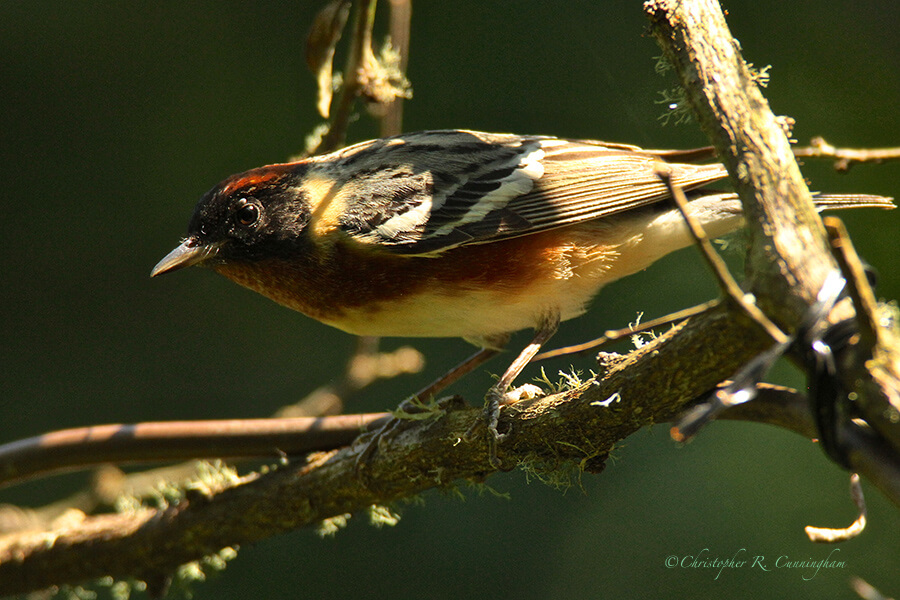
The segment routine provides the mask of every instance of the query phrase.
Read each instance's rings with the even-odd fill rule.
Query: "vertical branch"
[[[399,68],[402,73],[406,72],[409,54],[410,31],[412,7],[411,0],[390,0],[390,25],[389,29],[391,44],[400,57]],[[397,135],[403,132],[402,120],[403,116],[403,96],[397,96],[387,105],[385,114],[382,119],[380,132],[383,137]]]
[[[781,328],[794,333],[827,277],[838,268],[783,128],[771,111],[726,24],[717,0],[646,0],[644,7],[651,21],[652,32],[677,73],[699,123],[715,147],[727,169],[744,206],[751,241],[747,266],[748,281],[760,307]],[[842,450],[849,465],[866,476],[891,498],[900,490],[896,442],[900,437],[896,416],[900,411],[900,335],[892,324],[878,324],[884,334],[863,336],[844,352],[834,378],[838,391],[834,398],[822,397],[821,402],[842,403],[850,408],[850,418],[824,425],[840,429]],[[868,420],[863,426],[856,423],[862,407],[879,407],[865,412]],[[842,271],[843,277],[852,279],[852,273]],[[850,310],[847,302],[838,306]],[[865,319],[865,310],[856,308]],[[841,319],[854,319],[845,313]]]
[[[645,10],[651,18],[653,33],[678,75],[699,124],[710,139],[727,168],[744,205],[751,237],[747,276],[763,310],[785,329],[792,330],[816,295],[829,271],[836,267],[829,253],[823,229],[785,133],[769,106],[730,32],[717,0],[647,0]]]
[[[356,0],[355,4],[352,40],[339,99],[329,128],[319,144],[310,154],[314,155],[327,153],[340,148],[344,143],[354,103],[363,86],[361,75],[367,63],[374,60],[372,53],[372,33],[376,4],[375,0]]]

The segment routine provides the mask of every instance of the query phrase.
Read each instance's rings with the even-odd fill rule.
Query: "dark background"
[[[314,110],[314,85],[302,58],[305,35],[319,2],[6,2],[0,3],[0,121],[4,244],[0,354],[0,443],[61,428],[108,422],[266,416],[340,374],[353,340],[198,268],[151,281],[148,270],[182,237],[193,205],[204,191],[229,174],[294,156],[319,120]],[[832,549],[807,542],[803,525],[846,526],[856,516],[846,490],[847,475],[826,460],[819,448],[794,434],[753,424],[716,423],[685,448],[670,442],[665,425],[641,432],[624,442],[606,471],[564,492],[527,479],[520,470],[488,481],[509,500],[465,490],[466,501],[442,493],[427,493],[425,505],[402,507],[403,519],[396,528],[376,530],[360,515],[333,539],[321,540],[308,529],[245,548],[222,576],[197,588],[196,598],[466,597],[470,598],[735,597],[853,598],[847,578],[858,574],[891,595],[900,593],[898,511],[868,485],[869,530],[831,555],[847,566],[819,572],[749,570],[666,569],[664,559],[709,550],[709,556],[776,559],[823,560]],[[646,32],[639,2],[415,2],[409,73],[416,97],[406,105],[406,130],[453,127],[604,139],[655,147],[692,147],[706,143],[694,124],[661,126],[659,92],[675,84],[652,70],[660,51]],[[900,145],[900,43],[896,34],[900,4],[880,2],[734,0],[725,4],[731,26],[751,63],[773,66],[767,94],[775,111],[796,118],[795,136],[804,144],[815,134],[851,148]],[[564,325],[555,343],[574,342],[626,324],[642,311],[649,318],[711,298],[717,290],[694,250],[687,250],[603,291],[589,315]],[[843,213],[860,252],[881,271],[880,296],[900,298],[900,277],[894,260],[899,213]],[[429,361],[426,373],[374,385],[351,410],[386,410],[471,350],[459,340],[416,340]],[[804,167],[814,189],[900,195],[900,166],[857,166],[849,176],[835,175],[827,163]],[[0,502],[49,503],[76,488],[81,478],[53,478],[0,492]],[[475,404],[503,363],[498,360],[454,388]],[[376,135],[375,126],[364,116],[352,131],[352,142]],[[783,383],[803,385],[795,371],[783,365],[771,377]],[[548,366],[550,374],[569,365],[562,361]]]

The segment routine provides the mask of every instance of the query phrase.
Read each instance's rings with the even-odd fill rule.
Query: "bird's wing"
[[[342,184],[340,202],[354,205],[352,210],[344,210],[340,228],[359,243],[374,244],[393,253],[409,255],[433,255],[460,245],[487,243],[587,221],[656,203],[670,197],[666,185],[656,173],[663,159],[632,146],[534,136],[505,135],[454,130],[425,132],[372,141],[346,149],[328,162],[339,172],[356,174]],[[725,168],[717,164],[699,165],[668,163],[674,181],[686,191],[726,177]]]

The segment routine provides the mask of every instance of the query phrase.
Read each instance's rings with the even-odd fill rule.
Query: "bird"
[[[687,192],[692,213],[710,237],[720,237],[743,226],[741,204],[735,193],[705,190],[703,186],[728,177],[724,165],[680,162],[678,152],[646,150],[632,145],[534,135],[499,134],[456,129],[423,131],[362,142],[328,154],[256,168],[226,178],[206,193],[196,205],[184,240],[152,269],[151,277],[200,264],[285,306],[349,333],[363,336],[463,338],[492,354],[502,349],[514,332],[532,328],[536,334],[486,395],[485,416],[493,445],[504,437],[497,429],[500,410],[516,377],[564,321],[579,317],[604,285],[642,270],[658,259],[693,242],[659,169],[665,167],[673,183]],[[866,195],[815,196],[818,208],[894,207],[891,198]]]

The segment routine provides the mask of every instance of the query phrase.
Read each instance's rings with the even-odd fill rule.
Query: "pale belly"
[[[559,312],[562,320],[574,318],[584,313],[587,304],[600,288],[596,279],[571,279],[566,281],[556,281],[551,285],[534,285],[512,296],[506,292],[472,291],[457,294],[421,293],[410,299],[400,299],[370,307],[345,311],[340,319],[325,323],[353,334],[389,337],[461,337],[471,339],[513,332],[537,326],[545,315]]]

